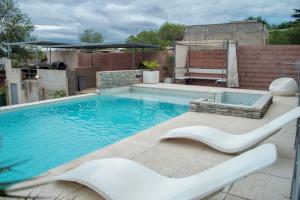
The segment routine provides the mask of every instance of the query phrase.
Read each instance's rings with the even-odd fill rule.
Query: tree
[[[290,28],[284,29],[278,29],[270,30],[269,35],[269,42],[270,44],[279,45],[293,45],[300,44],[300,21]]]
[[[300,20],[291,30],[289,33],[290,40],[291,44],[298,44],[299,46],[300,42]]]
[[[159,30],[146,30],[141,32],[136,35],[130,35],[127,39],[127,43],[137,43],[148,44],[157,45],[160,47],[159,50],[164,50],[167,46],[171,45],[172,41],[179,40],[181,40],[183,37],[185,29],[184,25],[169,22],[165,22],[167,23],[162,24]]]
[[[296,20],[294,23],[294,21],[284,22],[278,25],[273,26],[269,33],[269,42],[270,44],[287,45],[289,44],[292,45],[300,44],[300,9],[294,9],[295,11],[295,13],[291,16],[297,19]]]
[[[34,25],[31,23],[31,19],[26,14],[22,13],[20,9],[16,6],[16,2],[13,0],[0,0],[0,53],[0,57],[2,57],[6,55],[6,49],[4,45],[3,46],[3,42],[13,42],[26,41],[31,39],[31,34],[34,29]],[[23,52],[18,56],[24,56],[24,57],[28,55],[28,51],[26,49],[19,47],[13,47],[12,50],[12,54],[16,53],[17,52]]]
[[[298,22],[300,21],[300,9],[294,9],[295,13],[291,15],[293,16],[292,17],[296,19],[297,23]]]
[[[291,21],[285,21],[287,22],[283,22],[279,24],[272,25],[271,29],[285,29],[292,28],[295,24],[295,22]]]
[[[269,35],[269,44],[276,45],[286,45],[290,44],[289,36],[288,34],[289,30],[284,30],[276,29],[274,30],[270,30]]]
[[[102,34],[98,32],[96,32],[92,29],[86,29],[83,33],[79,35],[80,42],[91,43],[100,43],[104,41],[104,38]]]
[[[127,43],[138,43],[147,44],[156,45],[160,46],[160,50],[163,50],[168,45],[166,41],[160,39],[158,32],[154,30],[149,30],[147,31],[143,31],[134,36],[134,35],[129,36],[127,39]]]
[[[185,26],[181,24],[179,24],[168,22],[164,22],[166,23],[162,24],[158,32],[160,39],[165,40],[169,42],[171,42],[177,40],[182,40],[183,38],[184,33],[185,29]]]
[[[266,20],[267,19],[265,19],[260,16],[249,16],[249,17],[245,19],[247,20],[255,20],[259,22],[261,22],[266,25],[268,29],[272,27],[271,26]]]

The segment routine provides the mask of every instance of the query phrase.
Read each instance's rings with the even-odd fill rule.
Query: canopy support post
[[[132,68],[134,71],[135,67],[135,48],[133,48],[132,57]]]
[[[35,59],[36,69],[38,69],[38,57],[37,48],[37,44],[35,44]]]

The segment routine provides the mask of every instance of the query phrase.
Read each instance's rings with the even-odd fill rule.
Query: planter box
[[[158,70],[156,71],[143,71],[143,83],[152,84],[159,83],[159,72]]]

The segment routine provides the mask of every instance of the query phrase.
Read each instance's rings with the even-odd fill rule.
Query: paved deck
[[[183,177],[195,174],[220,163],[230,158],[235,155],[226,154],[216,151],[203,144],[189,140],[183,140],[181,139],[158,142],[158,138],[167,131],[173,128],[191,125],[206,125],[221,129],[238,134],[244,133],[262,125],[296,106],[297,101],[297,97],[274,97],[274,101],[264,118],[260,120],[219,115],[213,114],[188,112],[184,114],[125,139],[73,161],[49,171],[38,180],[19,184],[18,187],[27,185],[49,181],[51,177],[78,166],[83,163],[89,160],[112,157],[120,157],[134,160],[146,166],[163,175],[171,177]],[[289,199],[295,152],[293,148],[296,128],[296,120],[286,126],[279,132],[262,143],[272,143],[276,145],[279,157],[277,162],[272,166],[235,183],[231,187],[225,188],[222,192],[211,198],[211,200],[241,200],[245,199],[250,200],[280,200]],[[46,196],[51,199],[58,197],[57,199],[72,199],[97,200],[103,198],[93,191],[81,185],[67,182],[54,182],[32,189],[20,192],[17,194],[29,194],[32,196]],[[190,88],[197,91],[197,86],[180,86],[181,89]],[[160,84],[163,87],[171,87],[173,86]]]

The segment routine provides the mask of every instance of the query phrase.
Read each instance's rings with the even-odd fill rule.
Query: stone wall
[[[103,89],[119,87],[128,86],[133,84],[137,84],[142,82],[142,70],[121,70],[119,71],[104,71],[98,72],[96,73],[97,85],[97,89]]]
[[[272,97],[273,96],[269,95],[260,106],[253,106],[253,107],[237,105],[227,104],[218,103],[214,102],[199,100],[195,100],[190,102],[189,106],[189,110],[192,112],[200,112],[216,114],[231,116],[242,117],[249,118],[260,119],[264,116],[272,102]]]
[[[209,40],[233,40],[238,41],[239,45],[264,45],[267,43],[268,35],[268,31],[266,27],[263,23],[259,22],[251,21],[241,21],[239,22],[235,22],[220,24],[197,25],[187,26],[186,31],[184,35],[184,40],[188,41]]]

